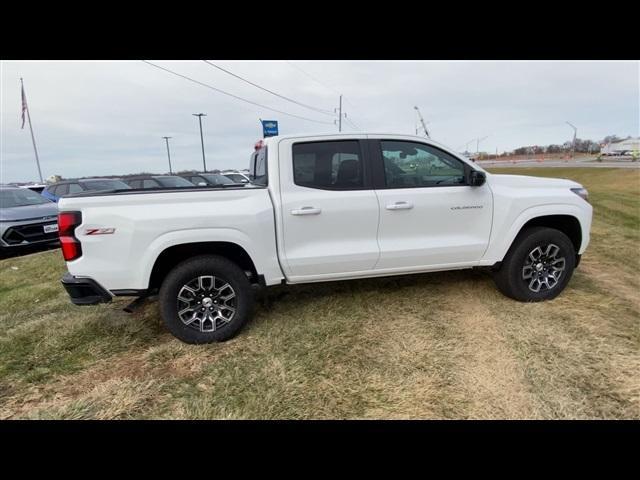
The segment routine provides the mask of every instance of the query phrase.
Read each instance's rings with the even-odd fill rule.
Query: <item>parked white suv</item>
[[[251,156],[251,184],[223,189],[202,186],[154,191],[133,189],[111,192],[86,192],[60,199],[59,229],[62,247],[69,271],[62,280],[74,304],[90,304],[110,301],[114,295],[146,296],[159,291],[160,311],[168,329],[179,339],[193,344],[229,339],[237,333],[250,316],[254,301],[254,286],[316,282],[481,267],[492,270],[498,288],[507,296],[524,302],[552,299],[564,289],[588,244],[592,213],[585,188],[570,180],[491,174],[452,150],[423,137],[375,134],[343,135],[285,136],[267,138]]]

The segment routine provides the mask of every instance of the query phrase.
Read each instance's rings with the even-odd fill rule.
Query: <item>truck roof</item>
[[[460,156],[460,154],[450,147],[425,136],[420,136],[413,134],[382,132],[355,132],[345,133],[340,132],[336,133],[310,133],[283,135],[268,137],[263,140],[266,144],[286,139],[293,139],[315,137],[344,137],[345,139],[352,138],[361,138],[364,136],[369,136],[373,138],[399,138],[414,139],[417,141],[426,141],[436,146]]]

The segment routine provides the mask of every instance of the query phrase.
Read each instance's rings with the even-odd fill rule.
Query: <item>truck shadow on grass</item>
[[[402,291],[408,288],[422,287],[426,288],[433,287],[443,288],[452,287],[465,281],[481,282],[493,288],[493,280],[488,272],[479,270],[460,270],[456,271],[436,272],[374,278],[305,284],[281,285],[268,288],[257,298],[257,307],[269,312],[280,303],[293,302],[300,302],[327,297],[340,297],[372,294],[389,296],[402,294]]]

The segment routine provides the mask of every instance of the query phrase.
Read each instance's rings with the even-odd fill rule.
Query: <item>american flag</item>
[[[27,110],[27,103],[23,84],[21,93],[22,99],[22,124],[21,129],[25,128],[24,127],[25,119],[25,113]]]

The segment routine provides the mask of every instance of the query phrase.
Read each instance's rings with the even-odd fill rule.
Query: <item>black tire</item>
[[[177,265],[165,278],[159,292],[160,311],[166,327],[176,337],[185,343],[199,344],[223,341],[230,339],[238,333],[250,317],[254,303],[253,289],[245,273],[234,263],[223,257],[212,255],[201,255],[189,259]],[[196,312],[202,305],[192,311],[188,309],[188,305],[197,303],[198,296],[184,289],[186,285],[193,285],[192,281],[205,276],[204,288],[198,291],[206,292],[208,277],[215,277],[212,284],[220,286],[220,282],[226,283],[231,288],[224,291],[234,293],[234,305],[235,311],[232,316],[228,311],[220,315],[229,315],[230,319],[226,322],[222,317],[210,318],[204,313]],[[188,312],[184,314],[203,315],[205,320],[196,319],[187,325],[179,316],[179,306]],[[216,291],[214,287],[200,303],[204,305],[206,298],[211,308],[225,309],[221,302],[217,307],[212,304]],[[178,299],[179,292],[184,292],[189,299],[193,298],[195,302],[188,303]]]
[[[526,302],[535,302],[553,299],[561,293],[570,280],[575,268],[576,256],[574,247],[570,239],[561,231],[545,227],[532,227],[524,230],[517,236],[503,261],[499,270],[494,273],[494,280],[499,290],[505,295],[516,300]],[[549,245],[555,245],[560,249],[555,258],[564,258],[564,269],[559,275],[555,283],[549,288],[551,282],[547,280],[545,285],[533,277],[540,274],[543,280],[546,270],[537,273],[538,263],[529,267],[525,271],[525,264],[530,261],[529,255],[539,246],[543,252],[547,250]],[[531,282],[538,287],[540,291],[536,292],[530,286]],[[552,268],[546,264],[539,268]],[[524,279],[524,275],[530,275],[529,279]]]

